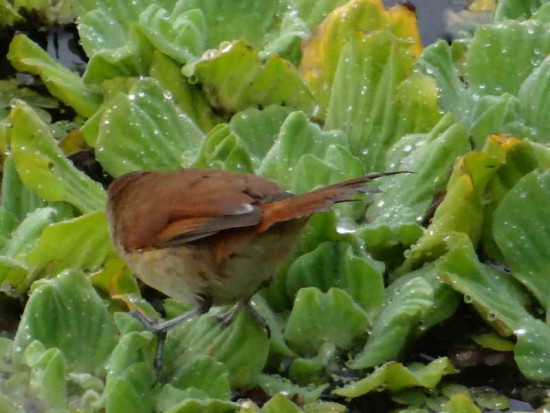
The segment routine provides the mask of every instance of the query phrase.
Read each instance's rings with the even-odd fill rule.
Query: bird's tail
[[[333,204],[344,202],[354,201],[354,194],[370,192],[380,192],[377,188],[370,187],[365,184],[372,180],[380,177],[404,173],[411,173],[408,171],[395,171],[397,172],[374,173],[361,177],[326,186],[310,192],[273,202],[261,205],[263,212],[261,220],[257,227],[261,231],[265,230],[277,223],[308,216],[314,213],[328,211]]]

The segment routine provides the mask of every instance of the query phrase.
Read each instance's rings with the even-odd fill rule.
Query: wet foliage
[[[546,406],[550,379],[550,219],[548,213],[550,193],[550,6],[542,0],[500,0],[489,23],[454,39],[422,47],[414,8],[408,2],[386,9],[379,0],[238,0],[200,0],[23,2],[0,0],[0,73],[0,135],[2,174],[0,213],[0,411],[91,412],[342,412],[346,411],[453,412],[503,411]],[[106,188],[112,179],[128,172],[145,169],[173,170],[184,167],[214,168],[260,174],[296,194],[375,171],[415,171],[379,180],[380,192],[311,218],[296,251],[272,284],[253,297],[255,307],[269,323],[270,336],[246,310],[227,328],[217,321],[221,307],[179,326],[168,334],[163,378],[158,379],[152,366],[157,340],[126,312],[135,309],[156,318],[172,318],[189,308],[139,284],[114,251],[105,220]],[[51,49],[72,51],[70,59],[60,59]],[[49,28],[42,31],[28,23],[39,21]]]

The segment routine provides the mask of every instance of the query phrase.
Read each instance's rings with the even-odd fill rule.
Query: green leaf
[[[8,240],[12,231],[14,230],[18,223],[18,221],[15,215],[8,211],[4,208],[0,206],[0,249],[4,247]]]
[[[443,411],[450,413],[481,413],[481,411],[475,404],[468,396],[464,394],[459,393],[452,396],[449,401],[443,408],[446,409]]]
[[[179,63],[186,63],[199,57],[206,48],[206,24],[203,13],[198,9],[186,10],[185,1],[179,1],[175,6],[171,13],[156,4],[152,4],[148,7],[140,14],[138,26],[154,47],[175,60]]]
[[[3,411],[13,413],[26,413],[22,405],[18,403],[14,400],[0,393],[0,409]],[[5,18],[2,9],[3,6],[0,2],[0,14],[1,18]]]
[[[173,170],[181,167],[181,157],[184,151],[195,148],[202,140],[202,133],[188,116],[175,105],[171,93],[163,89],[154,79],[146,78],[138,82],[133,86],[128,95],[120,94],[110,101],[101,120],[96,149],[96,156],[105,169],[115,177],[136,170],[150,169]]]
[[[345,145],[345,138],[341,131],[332,131],[324,132],[315,124],[309,121],[306,115],[302,112],[293,112],[286,119],[282,125],[277,139],[272,147],[266,155],[260,168],[260,173],[266,177],[275,180],[285,189],[290,189],[294,175],[293,169],[304,154],[315,156],[322,159],[325,155],[329,145]]]
[[[34,248],[38,242],[38,238],[46,227],[55,221],[56,215],[56,211],[52,208],[39,208],[27,215],[27,216],[17,228],[11,233],[11,237],[2,250],[2,253],[10,257],[19,258],[16,256],[26,253]]]
[[[471,125],[471,115],[475,102],[473,96],[459,79],[456,68],[453,63],[452,52],[451,48],[445,41],[439,40],[425,49],[417,66],[430,76],[434,77],[440,90],[439,97],[440,103],[443,109],[450,112],[467,130]]]
[[[53,97],[42,95],[31,89],[26,87],[22,87],[16,79],[11,79],[7,80],[0,80],[0,119],[6,116],[10,106],[12,99],[19,99],[24,100],[45,119],[51,119],[51,115],[43,109],[54,109],[59,108],[59,101]]]
[[[200,89],[195,86],[190,84],[187,79],[182,75],[180,65],[164,54],[156,51],[153,56],[153,61],[150,70],[151,77],[155,78],[165,90],[172,94],[174,100],[181,110],[188,115],[195,124],[201,128],[204,132],[208,132],[215,124],[219,122],[218,116],[213,113],[204,96]]]
[[[23,19],[19,13],[18,13],[16,8],[7,0],[2,0],[0,3],[0,26],[12,26],[16,22]],[[4,405],[0,404],[0,407]],[[2,403],[5,401],[0,401]]]
[[[21,180],[26,187],[37,193],[40,197],[52,201],[65,201],[73,205],[82,212],[89,212],[103,209],[105,201],[105,193],[101,186],[76,169],[57,146],[49,131],[48,126],[41,121],[33,110],[21,101],[17,101],[10,114],[12,123],[11,140],[12,157]]]
[[[427,400],[427,396],[423,390],[417,389],[406,389],[396,393],[392,395],[392,401],[396,402],[400,404],[409,405],[408,409],[403,410],[407,413],[413,413],[416,411],[412,409],[419,409],[421,412],[420,406],[424,406]],[[402,413],[403,409],[398,411]]]
[[[340,241],[355,242],[356,240],[352,234],[338,231],[338,220],[334,211],[329,211],[322,213],[314,214],[309,220],[302,232],[302,234],[297,247],[295,256],[299,256],[312,251],[318,247],[322,243],[328,241]]]
[[[188,399],[166,411],[166,413],[235,413],[239,407],[239,405],[235,403],[216,400],[204,400]]]
[[[62,352],[57,348],[46,349],[43,344],[38,341],[33,341],[26,349],[23,356],[27,365],[31,368],[30,387],[32,392],[50,408],[68,408],[66,374],[66,364]]]
[[[425,277],[433,289],[433,304],[422,318],[414,334],[413,340],[427,332],[427,330],[436,325],[453,316],[462,301],[462,297],[440,279],[439,274],[435,271],[427,271]],[[428,270],[430,269],[425,267],[418,271],[422,271],[424,269]]]
[[[331,287],[337,287],[347,292],[356,302],[362,306],[371,321],[381,306],[384,299],[384,282],[382,272],[379,263],[374,262],[370,257],[354,253],[349,243],[339,242],[326,242],[321,244],[312,252],[302,255],[291,264],[287,272],[286,280],[288,296],[294,298],[302,287],[316,287],[326,293]]]
[[[261,47],[267,34],[278,18],[278,13],[282,7],[276,0],[267,0],[260,2],[253,0],[243,0],[236,4],[228,3],[222,0],[180,0],[177,7],[180,10],[200,10],[204,16],[208,30],[208,39],[207,48],[216,48],[224,41],[243,39],[257,47]]]
[[[151,4],[152,2],[148,0],[127,0],[114,2],[109,0],[75,0],[75,6],[80,16],[95,9],[99,9],[103,10],[110,15],[117,21],[125,27],[130,25],[137,20],[141,11],[145,9],[147,5]],[[153,3],[164,5],[164,0],[157,0]]]
[[[34,192],[26,188],[20,178],[13,160],[11,156],[4,160],[4,167],[2,177],[2,205],[5,210],[5,213],[12,214],[16,220],[21,221],[29,214],[39,208],[49,206],[57,212],[59,219],[73,217],[74,211],[70,204],[63,202],[49,202],[42,199]],[[9,223],[10,218],[5,215],[3,219],[9,220],[3,224]]]
[[[13,372],[12,358],[13,352],[13,341],[5,337],[0,337],[0,348],[1,352],[0,363],[0,372],[5,373],[9,373]]]
[[[49,26],[58,25],[66,25],[72,23],[76,18],[75,12],[73,6],[73,2],[69,1],[63,1],[53,4],[47,0],[13,0],[14,7],[19,11],[23,12],[24,16],[31,20],[31,16]]]
[[[304,406],[304,413],[344,413],[348,410],[346,406],[338,403],[322,401],[316,401],[318,402],[309,403]]]
[[[486,141],[483,151],[497,157],[505,162],[496,172],[487,185],[487,190],[484,223],[482,238],[484,253],[498,261],[504,261],[501,252],[494,240],[493,228],[494,212],[504,197],[522,177],[538,167],[550,167],[550,160],[546,159],[550,151],[544,147],[529,141],[522,141],[511,136],[504,135],[491,135]]]
[[[70,370],[80,372],[87,372],[98,375],[104,372],[106,359],[115,345],[117,339],[114,324],[101,299],[96,293],[90,283],[82,273],[73,270],[64,272],[52,280],[42,280],[36,283],[34,289],[26,306],[15,338],[16,348],[22,351],[34,340],[39,340],[47,349],[57,347],[63,354]],[[87,351],[81,351],[85,347]]]
[[[485,348],[491,349],[497,351],[513,351],[515,346],[513,342],[507,340],[493,333],[486,333],[478,335],[472,336],[472,340],[477,344]]]
[[[122,336],[108,359],[106,387],[100,403],[108,412],[122,412],[129,408],[133,411],[147,413],[153,411],[154,401],[153,397],[154,393],[155,374],[150,362],[152,358],[154,340],[150,333],[131,332]]]
[[[517,321],[530,317],[524,307],[526,301],[525,294],[521,287],[514,279],[511,274],[502,273],[496,269],[479,263],[469,240],[462,234],[455,233],[449,236],[446,241],[449,251],[437,263],[437,268],[442,274],[443,280],[467,297],[467,301],[473,302],[484,317],[503,335],[510,335]]]
[[[296,166],[293,171],[291,190],[294,193],[304,193],[319,187],[335,183],[365,175],[365,169],[360,160],[353,156],[349,150],[345,146],[337,144],[332,144],[327,147],[323,157],[318,159],[315,155],[307,154],[300,157]],[[350,218],[359,220],[363,217],[365,208],[364,202],[357,202],[355,203],[345,203],[334,207],[336,214],[340,217]],[[361,197],[356,200],[361,201]]]
[[[265,45],[263,50],[260,54],[262,60],[272,54],[278,54],[285,59],[297,65],[301,58],[302,51],[301,49],[302,43],[310,34],[310,30],[304,21],[299,17],[297,12],[290,3],[287,2],[286,9],[279,17],[280,23],[275,24],[272,30],[265,37]]]
[[[323,21],[330,12],[346,3],[346,0],[296,0],[294,3],[297,10],[301,18],[307,23],[310,28],[313,28]]]
[[[212,399],[201,399],[185,397],[183,402],[180,403],[167,410],[166,413],[234,413],[238,411],[241,412],[239,403],[237,403]]]
[[[278,393],[282,393],[289,397],[293,397],[296,395],[304,400],[305,403],[312,402],[318,399],[323,391],[329,385],[300,387],[289,380],[280,376],[261,374],[256,380],[254,384],[261,388],[269,395],[275,396]]]
[[[330,379],[330,373],[332,369],[336,368],[337,358],[337,349],[333,343],[326,343],[321,346],[316,357],[310,358],[305,358],[299,357],[294,359],[289,367],[288,374],[291,379],[297,383],[303,385],[308,385],[312,384],[323,385],[327,383]]]
[[[336,288],[330,288],[326,294],[313,287],[306,287],[299,291],[294,302],[294,306],[288,320],[285,331],[285,337],[291,347],[302,354],[315,355],[324,343],[332,343],[341,349],[347,349],[353,344],[354,340],[365,335],[369,322],[365,313],[344,290]]]
[[[546,25],[537,21],[518,22],[514,21],[507,21],[499,24],[482,26],[477,30],[470,46],[466,63],[468,72],[470,89],[473,93],[499,95],[506,92],[516,95],[524,81],[532,71],[550,52],[550,33]]]
[[[423,54],[418,66],[425,72],[436,79],[440,92],[440,101],[442,108],[450,112],[457,120],[473,137],[474,144],[478,148],[482,147],[488,135],[496,133],[512,133],[522,137],[531,136],[534,132],[526,127],[519,113],[520,109],[519,100],[509,93],[502,91],[496,96],[487,95],[483,86],[478,90],[466,89],[464,84],[460,81],[452,57],[452,50],[446,42],[440,41],[428,47]]]
[[[175,328],[169,333],[166,345],[166,362],[165,371],[169,378],[183,362],[187,358],[194,354],[205,354],[217,361],[225,364],[229,372],[229,379],[232,387],[243,387],[252,381],[261,371],[266,363],[269,346],[269,342],[264,330],[252,316],[246,311],[242,311],[234,322],[228,328],[222,327],[213,314],[207,314],[187,322]]]
[[[510,19],[513,20],[529,19],[546,0],[500,0],[497,4],[494,14],[494,21],[498,22]]]
[[[210,356],[203,354],[197,354],[187,358],[184,362],[172,376],[170,379],[170,383],[177,388],[183,389],[192,388],[204,391],[208,397],[224,400],[229,400],[231,396],[231,391],[229,383],[227,368],[221,363],[214,361]]]
[[[515,350],[515,357],[520,369],[525,376],[533,380],[547,380],[550,376],[550,362],[546,356],[550,334],[550,327],[542,322],[533,318],[525,308],[525,293],[521,287],[510,274],[502,273],[495,269],[479,262],[470,242],[464,234],[456,234],[448,238],[447,242],[449,252],[438,262],[437,266],[445,282],[458,291],[465,295],[475,306],[484,318],[503,335],[509,335],[513,332],[519,338]]]
[[[83,47],[90,58],[87,64],[84,79],[86,83],[93,84],[123,76],[139,76],[147,74],[153,54],[154,48],[146,37],[133,24],[129,28],[115,18],[111,12],[103,8],[86,13],[79,21],[79,32]],[[118,4],[128,3],[125,12],[127,16],[131,16],[131,9],[139,2],[109,2]]]
[[[29,268],[22,263],[9,257],[4,256],[0,256],[0,283],[2,291],[3,292],[9,295],[16,296],[20,296],[25,292],[27,285],[26,281],[28,276]]]
[[[421,135],[414,134],[405,136],[392,147],[387,154],[387,165],[385,170],[401,170],[415,172],[411,174],[403,174],[384,178],[380,185],[383,193],[374,195],[374,201],[367,211],[368,221],[375,225],[383,223],[390,225],[397,223],[424,223],[431,203],[444,191],[449,171],[454,164],[457,157],[467,152],[470,146],[466,131],[459,125],[455,123],[450,115],[446,115],[429,133]]]
[[[17,70],[29,72],[33,74],[39,75],[51,94],[75,109],[76,112],[85,117],[91,116],[98,108],[101,101],[100,95],[96,93],[86,86],[80,77],[53,60],[47,53],[30,39],[24,35],[20,34],[15,36],[11,43],[8,58],[12,64]]]
[[[112,14],[103,9],[96,9],[81,16],[78,23],[78,28],[81,44],[87,56],[92,56],[106,49],[114,49],[123,47],[128,40],[126,31],[123,25],[118,22]]]
[[[411,249],[398,273],[401,274],[412,269],[424,261],[431,261],[445,252],[444,238],[450,233],[454,231],[467,234],[475,245],[480,239],[483,220],[484,192],[488,181],[502,163],[498,158],[482,152],[471,152],[456,161],[454,169],[447,186],[447,192],[445,198],[435,212],[433,219],[423,236]]]
[[[489,388],[480,388],[472,390],[474,400],[479,407],[486,409],[493,409],[504,410],[509,409],[509,398],[504,395],[499,394],[496,390]]]
[[[531,380],[540,381],[548,381],[550,378],[550,362],[548,358],[548,345],[550,338],[550,327],[542,321],[531,318],[525,320],[521,323],[521,327],[515,329],[514,332],[518,338],[514,353],[517,364],[524,375]]]
[[[243,40],[227,44],[220,48],[211,51],[199,60],[184,67],[183,73],[202,85],[210,105],[215,109],[225,114],[230,114],[252,107],[280,104],[304,111],[310,115],[313,111],[315,102],[311,93],[300,77],[291,63],[276,55],[270,55],[264,63],[260,63],[256,51]]]
[[[546,309],[550,311],[550,287],[546,279],[547,268],[550,261],[550,245],[546,245],[550,239],[550,225],[545,210],[545,206],[550,198],[550,170],[543,171],[533,171],[521,179],[504,197],[495,212],[493,223],[493,231],[496,243],[504,255],[507,264],[511,267],[513,276],[523,283],[538,299]]]
[[[95,270],[104,262],[108,254],[112,253],[113,248],[107,227],[105,216],[103,212],[96,212],[53,224],[46,227],[38,239],[36,246],[21,259],[32,269],[34,276],[53,276],[67,269]]]
[[[535,129],[532,133],[536,138],[537,142],[550,143],[550,120],[542,114],[550,111],[550,99],[548,96],[550,92],[550,58],[546,58],[527,78],[520,88],[518,96],[521,105],[520,112],[527,124]]]
[[[387,389],[391,391],[396,391],[412,387],[417,387],[434,388],[439,382],[444,375],[457,373],[447,357],[444,357],[434,360],[429,365],[423,365],[419,363],[414,363],[406,367],[403,364],[395,362],[389,362],[376,369],[373,373],[363,379],[333,390],[333,393],[344,397],[353,398],[361,396],[375,390],[380,390]]]
[[[204,391],[191,388],[184,390],[175,387],[170,384],[167,384],[162,387],[156,398],[156,402],[155,411],[164,412],[177,405],[183,400],[191,398],[201,400],[208,399],[207,395]]]
[[[440,116],[437,105],[437,91],[432,80],[419,74],[410,77],[412,65],[412,57],[406,48],[401,46],[397,38],[386,32],[367,33],[356,33],[342,52],[336,73],[325,125],[325,129],[340,129],[346,133],[352,152],[363,159],[369,171],[379,171],[384,169],[384,156],[389,147],[405,134],[429,131],[435,124]],[[353,89],[348,84],[354,84]]]
[[[393,265],[402,261],[403,257],[403,251],[418,241],[424,232],[424,228],[417,223],[403,224],[364,224],[357,229],[357,235],[364,243],[366,249],[375,259],[393,263]]]
[[[373,322],[372,330],[364,350],[356,356],[350,367],[354,369],[359,369],[376,366],[397,356],[405,344],[408,337],[420,323],[422,318],[426,316],[434,303],[434,289],[421,270],[417,273],[421,276],[414,276],[409,280],[393,290],[387,297],[383,308]]]
[[[271,398],[268,402],[266,402],[260,411],[263,413],[300,413],[301,409],[288,399],[286,395],[279,393]]]
[[[528,128],[524,125],[524,121],[520,115],[520,103],[518,98],[507,93],[497,96],[484,96],[476,100],[473,107],[471,125],[469,131],[472,135],[475,149],[482,147],[487,137],[491,134],[497,133],[504,134],[512,134],[523,138],[528,137],[535,137],[536,130],[532,128]]]
[[[153,392],[154,376],[149,367],[143,363],[138,363],[130,366],[119,377],[113,377],[107,385],[105,392],[105,410],[111,412],[122,412],[129,409],[133,412],[140,413],[148,413],[153,411]]]
[[[255,166],[259,166],[274,143],[285,120],[291,111],[291,108],[277,105],[271,105],[261,110],[253,108],[247,109],[234,115],[229,123],[232,133],[237,136],[250,155]]]
[[[282,356],[289,357],[295,357],[296,355],[288,346],[284,338],[284,327],[288,318],[286,314],[278,313],[267,301],[262,294],[256,294],[251,298],[251,303],[256,311],[263,316],[267,324],[270,334],[270,357]]]
[[[547,2],[546,2],[539,8],[532,18],[536,19],[545,23],[550,23],[550,7]]]
[[[151,361],[153,355],[155,339],[151,333],[146,331],[132,331],[122,335],[113,349],[107,360],[107,387],[111,386],[112,382],[122,375],[128,369],[133,366],[148,364],[147,362]],[[144,379],[152,381],[154,373],[151,365],[144,371]],[[116,313],[122,315],[129,319],[131,316],[126,313]],[[132,319],[138,326],[142,326],[137,320]]]
[[[240,140],[233,134],[227,124],[219,124],[209,132],[204,141],[197,159],[190,166],[197,168],[214,168],[246,173],[253,173],[254,171],[250,157]]]

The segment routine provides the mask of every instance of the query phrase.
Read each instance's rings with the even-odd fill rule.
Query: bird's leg
[[[257,311],[249,300],[241,300],[229,309],[228,311],[217,316],[217,318],[224,327],[228,326],[234,321],[238,314],[241,308],[246,308],[257,322],[266,330],[268,336],[271,335],[269,326],[267,321],[263,315]]]
[[[156,336],[158,341],[156,355],[155,353],[154,367],[157,374],[157,378],[160,378],[162,374],[163,358],[163,352],[168,330],[189,319],[202,314],[208,310],[203,307],[198,307],[198,308],[184,313],[178,316],[163,322],[159,323],[149,317],[138,311],[131,311],[130,314],[140,321],[148,331],[152,332]]]
[[[159,333],[156,333],[157,337],[157,348],[153,365],[156,373],[157,381],[160,381],[162,377],[163,367],[163,359],[165,343],[166,343],[167,331],[163,331]]]

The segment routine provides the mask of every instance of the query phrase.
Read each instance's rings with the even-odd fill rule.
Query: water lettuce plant
[[[0,205],[0,306],[25,305],[18,328],[5,330],[0,338],[0,411],[23,412],[30,407],[49,412],[340,412],[373,392],[387,392],[397,411],[479,412],[481,408],[506,408],[508,400],[497,394],[487,396],[452,381],[461,368],[443,354],[428,361],[415,359],[410,350],[432,329],[472,308],[484,322],[481,331],[466,340],[498,353],[513,354],[513,364],[530,383],[550,382],[550,221],[548,214],[550,191],[550,4],[540,0],[500,0],[491,22],[449,44],[443,40],[422,49],[413,8],[404,3],[386,10],[379,0],[238,0],[160,0],[150,1],[74,0],[69,16],[76,16],[80,41],[88,59],[83,75],[68,70],[23,33],[12,37],[7,57],[16,71],[33,74],[47,88],[47,96],[9,80],[0,80],[0,144],[2,148],[2,195]],[[160,318],[158,298],[151,301],[113,250],[104,215],[106,190],[73,155],[84,147],[112,178],[139,169],[216,168],[263,175],[295,194],[374,171],[412,170],[416,173],[389,177],[379,185],[382,192],[311,218],[293,258],[281,269],[274,283],[254,296],[255,307],[269,322],[271,337],[244,311],[231,326],[223,327],[214,317],[224,309],[217,308],[170,331],[166,347],[165,377],[158,381],[153,368],[155,338],[125,312],[136,309]],[[21,19],[20,8],[34,9],[30,2],[0,1],[0,24],[8,26]],[[187,310],[183,304],[161,298],[166,319]],[[64,107],[66,125],[50,113]],[[51,10],[49,2],[37,2],[36,10]]]

